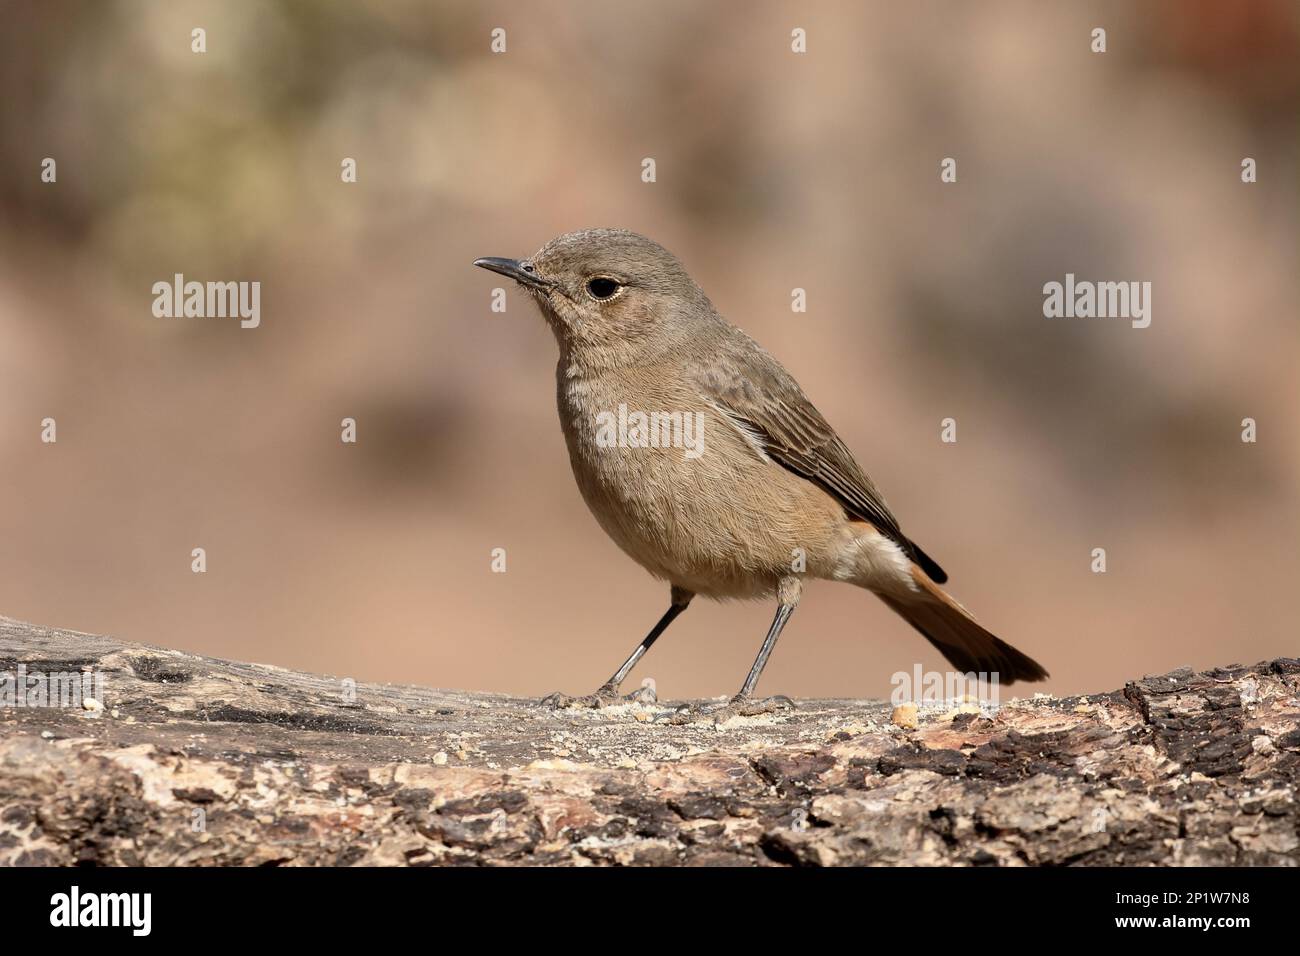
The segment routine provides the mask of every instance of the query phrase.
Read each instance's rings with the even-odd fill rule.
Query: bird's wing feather
[[[899,544],[935,580],[942,583],[947,577],[940,567],[903,534],[885,500],[828,422],[805,396],[794,378],[757,344],[738,331],[721,346],[723,359],[698,368],[694,377],[708,399],[760,441],[767,455],[789,470],[819,485],[839,502],[849,515],[871,523],[879,532]]]

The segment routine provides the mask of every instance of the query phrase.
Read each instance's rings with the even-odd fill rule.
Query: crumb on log
[[[1198,673],[1185,669],[1132,681],[1122,691],[1068,698],[1040,696],[1006,703],[993,715],[921,709],[915,729],[895,724],[888,703],[850,700],[801,700],[793,713],[684,725],[664,724],[672,704],[629,703],[599,711],[554,711],[532,700],[490,694],[350,682],[269,666],[232,662],[0,618],[0,674],[100,671],[104,698],[79,707],[0,707],[0,865],[1300,865],[1296,787],[1300,769],[1300,661],[1288,659]]]

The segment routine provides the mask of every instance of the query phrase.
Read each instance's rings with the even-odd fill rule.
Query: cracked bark
[[[598,712],[553,712],[528,699],[390,685],[356,684],[273,667],[224,661],[0,618],[0,673],[99,670],[105,675],[103,709],[15,707],[0,711],[0,864],[176,865],[507,864],[970,865],[1300,865],[1296,785],[1300,769],[1300,662],[1293,659],[1136,679],[1117,692],[1071,698],[1040,697],[1006,703],[994,716],[923,711],[915,731],[893,726],[888,705],[871,701],[803,700],[794,714],[738,719],[722,726],[656,724],[666,705],[629,704]]]

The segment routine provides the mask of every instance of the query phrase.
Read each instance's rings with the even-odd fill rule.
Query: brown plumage
[[[644,568],[673,585],[671,608],[619,671],[594,695],[576,699],[555,695],[559,701],[598,704],[616,698],[618,683],[696,593],[720,599],[777,595],[779,612],[734,706],[745,713],[760,708],[749,697],[807,576],[851,582],[876,593],[963,672],[997,673],[1001,683],[1045,678],[1043,667],[985,630],[939,586],[948,579],[941,567],[904,534],[881,494],[790,374],[753,340],[723,319],[673,255],[649,239],[622,230],[591,230],[558,237],[528,260],[480,259],[476,264],[512,277],[531,293],[558,340],[557,404],[575,478],[589,509],[612,539]],[[678,443],[610,445],[604,424],[621,408],[696,421],[701,439],[695,456]]]

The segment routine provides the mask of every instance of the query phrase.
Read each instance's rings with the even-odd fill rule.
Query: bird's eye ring
[[[599,301],[606,301],[614,297],[623,288],[616,280],[603,276],[598,276],[590,279],[587,284],[587,290],[591,297]]]

